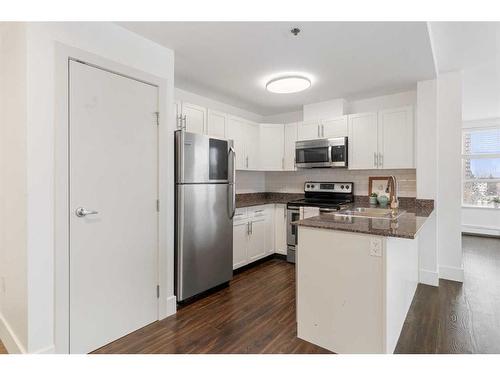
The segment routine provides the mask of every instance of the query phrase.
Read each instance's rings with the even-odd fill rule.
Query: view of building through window
[[[463,203],[467,205],[500,207],[500,127],[494,127],[492,128],[470,129],[464,131],[463,136]]]

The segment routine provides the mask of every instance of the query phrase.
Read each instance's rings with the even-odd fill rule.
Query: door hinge
[[[155,112],[156,118],[156,125],[159,126],[159,112]]]
[[[157,298],[160,298],[160,287],[158,284],[156,289],[157,293]]]
[[[160,210],[160,201],[158,198],[156,201],[156,209],[158,213]]]

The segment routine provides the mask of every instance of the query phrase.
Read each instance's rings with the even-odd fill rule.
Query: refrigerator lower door
[[[232,279],[233,235],[232,220],[230,216],[230,191],[231,187],[227,184],[185,184],[176,186],[176,286],[177,301],[181,301],[228,281]]]

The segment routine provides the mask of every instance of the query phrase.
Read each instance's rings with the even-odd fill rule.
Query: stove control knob
[[[306,184],[306,188],[310,188],[310,184]]]
[[[341,185],[341,189],[344,189],[344,185]]]

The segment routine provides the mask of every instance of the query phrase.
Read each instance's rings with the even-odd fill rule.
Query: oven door
[[[292,224],[291,223],[295,221],[300,220],[300,210],[297,206],[296,208],[288,208],[287,211],[287,245],[290,246],[295,246],[297,243],[297,226]]]

